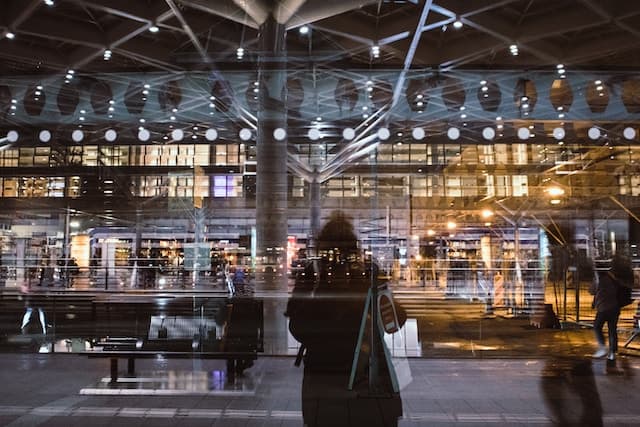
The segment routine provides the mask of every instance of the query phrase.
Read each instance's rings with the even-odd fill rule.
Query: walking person
[[[633,273],[629,259],[622,256],[616,255],[611,261],[610,265],[596,272],[596,273],[589,292],[595,296],[592,305],[596,310],[596,317],[594,323],[594,332],[599,347],[593,355],[594,358],[601,358],[606,356],[610,360],[614,360],[618,347],[617,325],[621,307],[618,297],[618,288],[633,283]],[[605,344],[603,329],[605,323],[607,323],[608,331],[608,348]]]

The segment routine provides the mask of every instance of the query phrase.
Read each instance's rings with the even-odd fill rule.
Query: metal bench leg
[[[129,376],[135,376],[135,359],[133,358],[128,358],[128,368],[127,372]]]
[[[111,378],[110,383],[113,384],[117,383],[118,377],[118,358],[111,358],[110,361]]]
[[[623,348],[627,348],[630,343],[640,334],[640,330],[635,330],[631,336],[625,343],[623,347]]]
[[[227,378],[229,383],[232,384],[235,382],[236,368],[236,360],[234,359],[227,359]]]

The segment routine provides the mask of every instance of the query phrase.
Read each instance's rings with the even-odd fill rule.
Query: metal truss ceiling
[[[640,64],[640,46],[639,3],[626,0],[474,0],[401,1],[383,0],[281,0],[273,3],[262,0],[54,0],[51,7],[42,0],[5,0],[0,20],[0,75],[14,75],[64,73],[70,68],[86,72],[176,72],[214,68],[248,69],[257,57],[257,29],[267,15],[272,14],[290,29],[287,39],[289,63],[313,64],[317,66],[357,68],[404,68],[408,57],[410,67],[446,70],[458,68],[522,69],[545,68],[561,63],[570,68],[618,70],[637,68]],[[247,53],[240,62],[236,57],[236,49],[242,45]],[[303,36],[296,29],[304,24],[310,26],[311,32]],[[380,56],[374,59],[370,47],[380,45]],[[109,62],[102,59],[106,48],[114,52]],[[513,56],[508,48],[512,43],[518,46],[518,56]],[[426,5],[428,9],[427,20],[418,25]],[[154,34],[147,30],[155,24],[161,30]],[[458,30],[452,25],[457,19],[464,25]],[[5,36],[10,32],[16,35],[12,40]]]

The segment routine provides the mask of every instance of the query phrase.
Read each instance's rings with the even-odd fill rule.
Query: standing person
[[[246,276],[244,270],[242,266],[238,265],[235,269],[233,276],[233,284],[235,289],[240,295],[244,296],[246,292],[245,285]]]
[[[386,390],[385,397],[362,398],[360,393],[365,382],[356,383],[354,390],[348,390],[349,380],[368,290],[371,285],[378,285],[377,267],[372,263],[362,259],[357,246],[357,239],[350,222],[340,213],[334,213],[317,236],[317,248],[320,256],[309,260],[303,271],[299,272],[285,315],[289,317],[289,328],[294,338],[302,344],[296,364],[304,360],[304,375],[302,387],[302,409],[304,425],[309,427],[347,425],[376,425],[395,426],[402,413],[402,405],[399,394],[392,392],[382,350],[383,343],[379,335],[374,335],[380,358],[381,386]]]
[[[596,317],[594,323],[594,332],[599,347],[593,355],[594,358],[599,358],[607,356],[608,360],[615,360],[615,356],[618,346],[617,325],[621,307],[618,300],[618,287],[633,283],[633,273],[630,262],[627,258],[619,255],[615,255],[609,266],[602,270],[598,271],[591,286],[590,291],[594,296],[592,305],[596,310]],[[608,349],[605,344],[603,328],[606,321],[608,328],[608,338],[609,344]]]

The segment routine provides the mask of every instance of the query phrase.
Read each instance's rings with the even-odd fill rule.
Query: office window
[[[514,175],[512,178],[512,191],[514,197],[522,197],[528,195],[528,177],[525,175]]]
[[[167,191],[168,183],[168,176],[141,176],[138,180],[138,184],[136,187],[136,196],[141,197],[151,197],[158,196],[162,194]]]
[[[446,176],[445,181],[446,189],[445,189],[447,197],[462,197],[462,192],[461,187],[462,181],[459,176]]]
[[[18,167],[19,150],[15,149],[7,149],[0,152],[0,166],[5,167]]]
[[[411,193],[413,197],[427,197],[427,177],[423,176],[412,176],[411,179]]]
[[[511,145],[513,160],[513,164],[528,164],[527,144],[515,143]]]
[[[242,176],[228,175],[215,175],[212,177],[213,183],[213,197],[242,197]]]
[[[495,163],[495,155],[494,146],[492,145],[483,145],[481,146],[480,147],[480,163],[487,165],[494,165]]]
[[[98,146],[84,146],[82,164],[85,166],[97,166],[98,162]]]
[[[507,144],[496,144],[494,145],[495,155],[495,163],[498,164],[509,164],[508,153],[508,148]]]
[[[292,185],[291,193],[292,197],[297,198],[301,198],[305,196],[304,191],[305,186],[305,182],[302,178],[294,176],[293,178]]]
[[[2,197],[18,197],[18,178],[0,178],[1,182]]]

